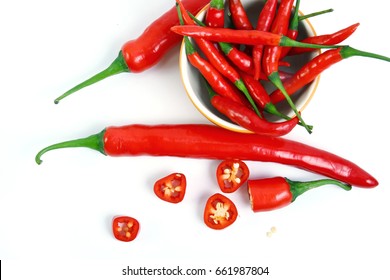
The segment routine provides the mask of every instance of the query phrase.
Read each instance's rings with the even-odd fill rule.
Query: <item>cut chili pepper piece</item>
[[[228,198],[221,194],[217,193],[208,198],[206,203],[204,211],[204,222],[208,227],[212,229],[219,230],[223,229],[229,226],[234,223],[237,218],[238,214],[237,208],[233,202]]]
[[[137,236],[139,231],[140,226],[138,220],[134,218],[127,216],[117,216],[119,217],[114,217],[112,224],[113,234],[116,239],[120,241],[127,242],[133,241]]]
[[[184,198],[186,190],[186,178],[184,174],[180,173],[173,173],[156,181],[154,185],[154,193],[161,199],[167,202],[173,203],[177,203],[181,202]]]
[[[244,184],[245,184],[249,177],[250,172],[248,167],[243,161],[239,160],[223,160],[218,166],[216,172],[217,181],[220,188],[222,192],[226,193],[230,193],[234,192],[238,189]]]
[[[254,212],[267,211],[278,209],[286,206],[294,202],[296,198],[311,189],[326,185],[335,185],[347,191],[351,190],[351,185],[340,182],[336,180],[326,179],[304,182],[293,181],[282,177],[271,177],[273,178],[268,178],[253,180],[249,180],[247,184],[251,207]]]

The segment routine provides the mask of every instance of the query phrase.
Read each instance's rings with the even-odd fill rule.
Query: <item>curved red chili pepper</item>
[[[319,44],[328,45],[333,45],[338,44],[342,42],[352,35],[356,30],[360,24],[359,23],[355,23],[355,24],[331,34],[321,35],[309,37],[302,40],[302,42],[307,43]],[[288,55],[295,55],[307,52],[313,51],[313,49],[311,48],[297,48],[293,47],[289,52]]]
[[[326,179],[304,182],[293,181],[282,177],[271,177],[273,178],[268,178],[253,180],[248,180],[247,184],[251,207],[254,212],[275,210],[286,206],[294,202],[296,198],[311,189],[330,184],[338,186],[348,191],[351,190],[351,185],[342,183],[336,180]]]
[[[254,111],[245,106],[244,106],[225,97],[220,96],[212,92],[212,91],[208,85],[210,96],[210,101],[214,108],[215,108],[221,113],[229,119],[235,123],[248,130],[260,135],[271,136],[277,137],[285,135],[292,131],[293,128],[297,125],[298,121],[296,117],[286,121],[282,122],[270,122],[264,119],[259,117]]]
[[[137,73],[144,71],[158,63],[167,52],[180,42],[182,38],[170,30],[172,26],[177,25],[179,21],[175,7],[173,7],[149,25],[139,37],[133,40],[126,42],[122,47],[117,57],[108,68],[100,72],[92,77],[70,89],[55,100],[56,105],[62,99],[83,88],[93,84],[113,75],[125,72]],[[196,13],[207,4],[210,0],[184,0],[187,9],[192,13]]]
[[[225,15],[224,2],[223,0],[211,0],[210,3],[209,7],[206,12],[205,19],[206,26],[213,27],[224,27],[224,19]]]
[[[286,33],[287,34],[285,35],[294,40],[296,40],[298,36],[299,18],[299,12],[300,0],[296,0],[296,4],[294,10],[294,12],[290,21],[290,23],[288,29]],[[284,47],[281,52],[280,57],[280,59],[284,58],[287,54],[290,51],[291,47]]]
[[[253,29],[252,25],[244,8],[241,1],[239,0],[228,0],[229,8],[231,16],[232,22],[236,29],[248,30],[252,30]]]
[[[289,95],[293,94],[298,90],[311,82],[319,75],[328,68],[344,59],[354,56],[358,56],[367,57],[378,59],[386,61],[390,61],[390,58],[372,53],[361,51],[353,48],[349,46],[345,46],[337,49],[328,50],[322,53],[315,57],[310,61],[303,66],[294,74],[292,78],[284,82],[284,88]],[[271,101],[275,104],[285,99],[285,95],[278,89],[270,94]]]
[[[279,0],[269,0],[265,2],[265,3],[260,13],[257,21],[256,30],[263,31],[269,31],[272,25],[272,23],[276,14],[277,5]],[[252,55],[254,63],[254,77],[256,80],[260,79],[261,71],[261,62],[263,53],[264,45],[255,45],[252,51]]]
[[[353,162],[331,153],[299,142],[279,137],[268,137],[255,134],[236,133],[214,125],[190,124],[179,124],[175,125],[130,125],[118,127],[108,127],[101,132],[87,137],[51,145],[38,152],[35,158],[36,162],[40,164],[42,155],[51,150],[74,147],[86,147],[100,152],[105,155],[114,156],[138,156],[142,155],[159,156],[167,156],[214,159],[238,159],[252,161],[274,162],[293,166],[313,172],[356,186],[370,188],[378,185],[377,180],[372,176]]]

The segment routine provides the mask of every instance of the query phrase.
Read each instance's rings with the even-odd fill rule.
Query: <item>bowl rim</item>
[[[213,113],[197,98],[195,93],[192,87],[190,86],[189,75],[184,75],[185,70],[185,66],[183,65],[187,59],[185,51],[185,44],[183,39],[180,47],[179,56],[179,67],[181,79],[183,85],[186,93],[188,97],[192,103],[201,114],[207,119],[214,124],[221,127],[235,132],[246,133],[253,133],[253,132],[229,121],[223,119]],[[319,83],[321,75],[319,75],[311,82],[306,90],[309,92],[307,97],[304,101],[302,105],[299,106],[298,111],[302,112],[308,105],[312,99],[317,90]],[[309,19],[304,19],[302,22],[306,28],[312,36],[316,36],[317,34],[312,24]],[[204,16],[210,4],[206,4],[196,15],[197,19],[200,15]],[[300,9],[299,12],[300,16],[305,15]],[[322,53],[321,49],[316,50],[317,54]],[[293,113],[292,117],[295,115]]]

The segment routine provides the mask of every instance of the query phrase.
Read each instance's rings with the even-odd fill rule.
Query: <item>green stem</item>
[[[300,21],[313,17],[324,14],[329,13],[335,11],[332,8],[330,9],[328,9],[312,13],[306,15],[298,16],[298,20]]]
[[[37,164],[41,164],[42,163],[41,156],[47,152],[52,150],[66,148],[71,148],[80,147],[89,148],[100,152],[105,155],[103,139],[103,136],[105,132],[105,129],[101,132],[90,136],[89,137],[72,140],[67,141],[51,145],[45,148],[38,152],[35,158],[35,160]]]
[[[299,12],[300,0],[296,0],[295,9],[292,17],[290,23],[289,29],[292,30],[298,30],[299,20]]]
[[[312,133],[312,127],[310,128],[304,121],[300,113],[297,109],[295,105],[289,95],[285,89],[281,80],[278,72],[272,72],[268,77],[269,80],[281,91],[289,105],[296,115],[300,121],[302,125],[303,126],[304,126],[309,133]]]
[[[279,45],[279,46],[290,47],[310,48],[316,49],[329,48],[338,48],[343,46],[337,45],[322,45],[306,43],[294,40],[288,37],[283,35],[280,40]]]
[[[268,113],[276,116],[286,120],[290,120],[292,118],[280,112],[277,108],[273,103],[270,102],[265,105],[264,110],[265,111]],[[307,125],[311,131],[313,128],[313,126],[311,125]],[[298,122],[298,125],[303,126],[305,126],[300,122]]]
[[[255,103],[252,97],[249,93],[242,79],[240,79],[234,82],[235,86],[242,92],[243,92],[249,102],[258,116],[261,118],[262,118],[262,116]]]
[[[309,190],[325,185],[334,185],[338,186],[343,189],[348,191],[352,189],[351,185],[346,183],[343,183],[339,181],[331,179],[325,179],[313,181],[304,182],[292,181],[286,178],[285,178],[288,183],[290,187],[291,192],[293,196],[292,202],[293,201],[299,196]]]
[[[211,0],[210,3],[210,7],[214,8],[218,10],[220,10],[224,9],[224,0]]]
[[[364,57],[373,58],[390,62],[390,58],[385,56],[363,51],[356,49],[353,48],[349,46],[345,46],[341,48],[340,53],[341,57],[344,59],[354,56],[359,56]]]
[[[58,104],[60,100],[83,88],[91,85],[113,75],[125,72],[130,72],[122,54],[122,51],[120,51],[118,56],[117,57],[111,64],[111,65],[104,70],[100,72],[83,82],[77,85],[66,92],[57,98],[55,99],[54,104]]]

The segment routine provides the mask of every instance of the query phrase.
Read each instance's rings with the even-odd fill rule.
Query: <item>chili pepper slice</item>
[[[224,1],[222,0],[211,0],[210,3],[209,7],[206,12],[205,19],[206,26],[213,27],[224,27],[225,11],[224,5]]]
[[[216,230],[220,230],[225,228],[231,225],[236,221],[238,214],[237,208],[233,202],[228,198],[221,194],[217,193],[208,198],[206,203],[204,211],[204,223],[210,228]]]
[[[223,160],[218,166],[216,172],[217,181],[220,188],[222,192],[226,193],[230,193],[234,192],[238,189],[244,184],[245,184],[249,177],[250,173],[248,166],[244,162],[240,160]]]
[[[54,100],[55,104],[59,103],[62,99],[83,88],[91,85],[116,74],[128,72],[135,73],[143,72],[158,63],[166,53],[181,41],[181,37],[171,31],[170,28],[179,23],[176,8],[173,7],[149,25],[139,37],[133,40],[126,42],[122,47],[116,59],[104,70],[83,82],[77,85]],[[188,10],[193,13],[199,12],[210,0],[183,0]]]
[[[184,198],[186,190],[186,178],[184,174],[180,173],[173,173],[157,180],[154,185],[154,193],[161,199],[167,202],[173,203],[177,203],[181,202]]]
[[[35,158],[36,164],[41,164],[41,158],[43,154],[56,149],[82,147],[93,149],[105,155],[114,156],[138,156],[142,155],[157,156],[166,156],[217,159],[239,158],[245,160],[268,162],[274,162],[293,166],[313,172],[360,187],[372,188],[378,185],[378,181],[371,175],[354,163],[346,159],[321,149],[295,141],[279,137],[269,137],[253,134],[237,133],[214,125],[196,124],[152,125],[140,125],[132,124],[118,127],[108,127],[98,133],[87,137],[63,142],[51,145],[39,151]]]
[[[248,30],[252,30],[253,28],[245,9],[244,8],[241,1],[239,0],[228,0],[228,3],[231,16],[233,24],[234,25],[236,29]]]
[[[112,224],[113,234],[116,239],[120,241],[127,242],[133,241],[137,236],[139,231],[140,225],[137,219],[127,216],[116,216],[118,217],[114,217]]]
[[[390,58],[380,55],[355,49],[349,46],[345,46],[337,49],[328,50],[315,57],[310,61],[303,66],[294,74],[292,78],[288,80],[284,83],[284,87],[288,95],[292,95],[299,89],[308,84],[316,78],[320,74],[331,66],[341,61],[350,57],[357,56],[373,58],[390,62]],[[275,104],[283,100],[286,96],[278,89],[270,94],[271,101]]]
[[[268,178],[253,180],[248,180],[247,186],[250,199],[251,207],[254,212],[275,210],[286,206],[294,202],[297,197],[309,190],[325,185],[335,185],[347,191],[351,190],[351,185],[340,182],[336,180],[328,179],[323,179],[314,181],[302,182],[294,181],[281,177],[271,177],[273,178]]]

